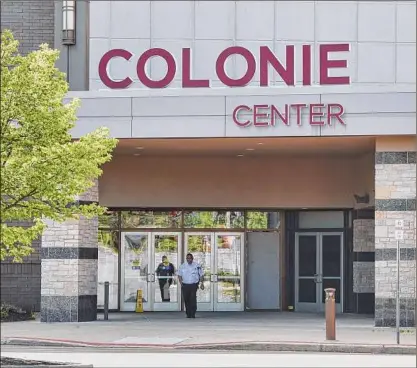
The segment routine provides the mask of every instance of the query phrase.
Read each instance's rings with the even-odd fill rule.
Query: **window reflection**
[[[121,226],[126,229],[131,228],[179,228],[181,221],[181,211],[160,212],[158,211],[121,211]]]
[[[100,215],[98,219],[99,221],[99,228],[106,229],[117,229],[118,227],[118,212],[116,211],[107,211],[102,215]]]
[[[197,228],[206,229],[215,228],[236,229],[244,227],[244,217],[243,212],[227,211],[186,211],[184,214],[184,227],[189,228]]]
[[[109,281],[109,309],[118,309],[118,294],[119,280],[118,276],[119,272],[118,256],[119,252],[119,234],[115,231],[100,231],[98,233],[98,278],[97,301],[97,309],[104,309],[104,283]]]
[[[274,229],[276,230],[280,228],[280,212],[255,211],[247,211],[247,223],[246,225],[248,229],[257,230],[264,230],[268,229],[272,230]]]
[[[216,238],[217,248],[216,246],[217,270],[218,284],[217,297],[218,303],[240,303],[241,301],[240,283],[241,279],[241,251],[242,245],[241,236],[237,235],[218,235]]]

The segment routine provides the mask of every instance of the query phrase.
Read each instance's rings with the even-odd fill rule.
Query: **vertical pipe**
[[[104,284],[104,320],[108,320],[109,304],[109,283],[107,280]]]
[[[398,239],[397,242],[397,285],[396,290],[397,288],[396,299],[396,343],[400,345],[400,247]]]

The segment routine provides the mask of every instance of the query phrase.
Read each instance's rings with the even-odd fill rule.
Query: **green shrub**
[[[6,303],[1,303],[0,307],[0,311],[1,321],[7,320],[14,315],[26,316],[27,315],[31,317],[32,313],[28,313],[20,308],[16,306]]]

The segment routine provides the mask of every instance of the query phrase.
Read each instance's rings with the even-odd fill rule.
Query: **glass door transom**
[[[185,250],[184,254],[190,253],[194,255],[194,260],[201,265],[205,273],[204,280],[205,290],[198,289],[197,295],[198,311],[242,311],[244,308],[244,277],[242,277],[243,263],[244,235],[241,233],[185,233]]]

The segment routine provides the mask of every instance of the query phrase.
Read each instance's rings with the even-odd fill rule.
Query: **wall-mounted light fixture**
[[[62,43],[65,45],[74,45],[76,42],[75,36],[76,32],[76,24],[75,20],[76,8],[76,0],[63,0],[63,24]]]

